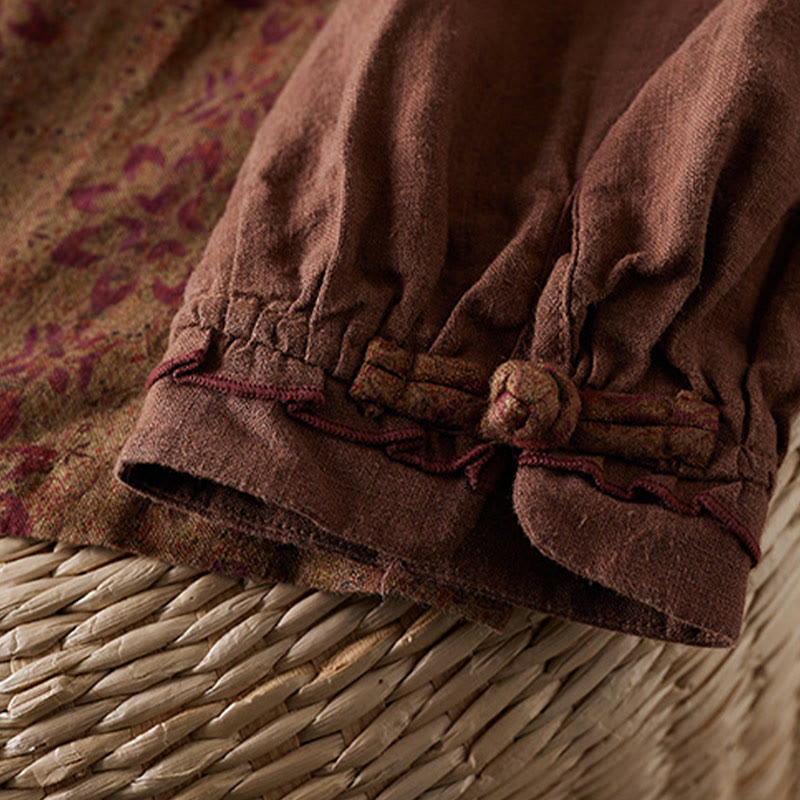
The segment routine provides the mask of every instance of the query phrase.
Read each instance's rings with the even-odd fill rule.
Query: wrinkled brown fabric
[[[730,646],[739,634],[747,576],[754,560],[776,469],[786,450],[789,421],[800,401],[800,255],[797,247],[800,185],[800,7],[788,0],[545,2],[343,0],[320,32],[259,131],[172,324],[170,343],[117,465],[119,478],[141,492],[252,534],[336,554],[380,568],[387,580],[395,569],[442,587],[641,635],[704,645]],[[720,413],[713,451],[706,467],[546,447],[480,449],[475,431],[423,421],[424,442],[411,433],[402,410],[369,415],[348,391],[376,337],[415,353],[461,359],[487,378],[507,360],[549,363],[581,390],[672,397],[688,390]]]

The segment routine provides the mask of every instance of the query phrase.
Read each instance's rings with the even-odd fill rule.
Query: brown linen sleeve
[[[619,2],[610,10],[588,0],[563,4],[346,0],[337,7],[261,127],[172,325],[169,348],[150,378],[142,414],[117,463],[117,475],[135,490],[259,535],[327,552],[455,590],[642,635],[709,645],[730,645],[738,637],[746,580],[797,391],[797,264],[790,213],[797,196],[796,104],[788,102],[798,40],[796,11],[780,2]],[[529,377],[494,373],[539,362],[544,366]],[[503,434],[497,419],[531,434]]]
[[[669,459],[649,471],[640,458],[632,462],[589,451],[577,436],[571,453],[522,451],[513,500],[520,522],[536,548],[570,570],[676,617],[713,629],[721,627],[720,610],[733,603],[742,608],[746,571],[758,558],[758,546],[775,472],[787,448],[789,422],[800,401],[800,138],[800,114],[796,78],[800,70],[800,9],[794,4],[775,2],[721,3],[647,82],[610,130],[581,175],[572,209],[572,245],[557,263],[539,301],[528,353],[531,358],[565,365],[577,386],[669,396],[689,389],[720,412],[716,442],[703,469]],[[563,528],[583,533],[563,537]]]

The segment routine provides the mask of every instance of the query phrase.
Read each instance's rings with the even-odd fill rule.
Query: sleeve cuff
[[[761,530],[766,511],[768,490],[751,482],[696,483],[675,479],[670,483],[647,484],[639,467],[609,464],[601,457],[549,457],[543,462],[505,449],[493,461],[493,488],[476,491],[456,470],[426,471],[390,456],[394,432],[408,428],[408,421],[388,413],[378,422],[364,418],[347,393],[347,386],[301,360],[269,348],[241,350],[209,328],[190,326],[176,332],[164,363],[154,371],[136,429],[123,448],[116,467],[117,476],[130,487],[153,498],[261,537],[340,558],[343,570],[361,563],[383,578],[373,590],[404,594],[490,624],[502,619],[511,605],[639,635],[704,646],[729,646],[738,639],[752,554],[726,526],[721,514],[730,513],[747,530]],[[458,464],[475,443],[470,435],[447,435],[424,445],[429,463]],[[315,408],[315,424],[306,424],[302,408]],[[341,580],[324,588],[360,587]],[[365,439],[347,435],[352,429],[367,433]]]

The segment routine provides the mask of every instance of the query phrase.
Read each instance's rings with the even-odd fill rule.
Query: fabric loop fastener
[[[714,450],[719,422],[717,409],[690,391],[681,391],[675,396],[579,389],[558,366],[535,361],[509,360],[499,365],[488,382],[472,362],[452,357],[411,352],[381,337],[370,340],[363,362],[348,393],[373,417],[387,410],[446,427],[473,429],[482,439],[533,451],[565,449],[663,464],[678,463],[699,469],[708,465]]]
[[[491,380],[488,405],[480,422],[479,431],[483,438],[515,445],[522,448],[540,450],[565,446],[573,434],[577,425],[581,406],[580,394],[572,381],[553,365],[540,362],[508,361],[498,367]]]

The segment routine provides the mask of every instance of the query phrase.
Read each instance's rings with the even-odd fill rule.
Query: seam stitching
[[[526,452],[519,457],[519,465],[547,467],[563,471],[577,471],[589,476],[597,488],[604,493],[625,501],[635,501],[637,490],[645,490],[662,502],[665,507],[677,513],[695,517],[700,516],[704,509],[708,511],[730,532],[734,534],[751,559],[754,567],[761,559],[761,552],[759,544],[749,528],[736,517],[722,502],[707,491],[703,491],[695,496],[691,504],[685,502],[678,497],[667,487],[651,478],[637,479],[625,486],[610,481],[601,467],[590,461],[577,458],[563,458]]]
[[[324,406],[325,398],[321,388],[305,385],[286,387],[252,383],[222,376],[206,376],[194,374],[201,364],[206,351],[200,348],[160,364],[151,372],[146,383],[147,390],[158,380],[170,374],[175,382],[193,384],[249,398],[280,401],[288,415],[328,434],[359,444],[384,447],[388,457],[433,474],[446,475],[464,471],[472,490],[487,489],[481,483],[481,473],[496,451],[495,445],[486,443],[478,444],[463,454],[448,460],[432,459],[418,451],[425,441],[425,429],[414,425],[382,431],[368,431],[330,420],[317,414],[314,407]],[[691,505],[680,499],[668,488],[651,478],[636,479],[625,487],[610,481],[598,464],[579,458],[564,458],[542,454],[526,449],[518,457],[518,465],[548,467],[564,471],[575,470],[589,476],[600,491],[623,500],[633,501],[637,490],[645,490],[662,502],[665,507],[677,513],[697,517],[705,510],[711,513],[727,530],[735,535],[755,566],[761,559],[760,546],[750,530],[722,502],[705,490],[695,496]]]

